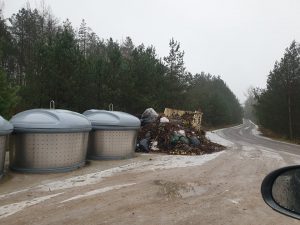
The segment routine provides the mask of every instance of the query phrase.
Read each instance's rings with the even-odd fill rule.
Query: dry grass
[[[259,131],[263,134],[262,135],[276,140],[290,143],[295,144],[300,144],[300,139],[296,139],[292,140],[288,139],[288,137],[283,136],[279,134],[275,133],[272,131],[268,129],[261,127],[259,127]]]

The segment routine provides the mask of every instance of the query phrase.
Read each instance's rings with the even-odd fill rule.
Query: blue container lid
[[[10,123],[1,116],[0,117],[0,135],[5,135],[9,134],[13,131],[13,127],[11,123]]]
[[[114,111],[98,110],[92,109],[84,112],[83,115],[85,115],[90,121],[92,125],[93,129],[110,130],[124,130],[135,129],[139,129],[141,124],[139,119],[136,117],[130,114],[122,112]]]
[[[55,109],[34,109],[21,112],[12,117],[10,121],[14,126],[14,132],[28,132],[49,133],[63,132],[65,133],[90,131],[92,127],[90,121],[86,117],[81,114],[71,111],[67,110]]]

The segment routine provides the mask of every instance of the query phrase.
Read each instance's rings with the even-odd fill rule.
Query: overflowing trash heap
[[[188,113],[184,113],[180,115],[169,115],[168,117],[163,114],[159,115],[153,108],[149,108],[142,114],[141,119],[142,126],[138,134],[137,151],[142,152],[158,152],[179,155],[199,155],[211,153],[223,150],[226,147],[212,142],[205,137],[205,131],[196,128],[193,123],[195,118],[193,114]]]

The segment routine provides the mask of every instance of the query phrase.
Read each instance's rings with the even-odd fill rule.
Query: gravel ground
[[[211,154],[198,156],[174,156],[154,154],[138,154],[135,158],[119,161],[91,161],[86,167],[69,173],[44,175],[18,174],[9,171],[0,183],[0,222],[7,225],[36,224],[42,225],[51,224],[147,224],[160,225],[173,224],[238,224],[273,224],[300,224],[298,221],[275,212],[265,204],[261,197],[260,190],[260,185],[264,176],[278,167],[300,163],[300,147],[295,145],[289,145],[260,137],[256,130],[256,126],[249,121],[245,121],[243,125],[206,134],[211,140],[228,146],[227,150]]]

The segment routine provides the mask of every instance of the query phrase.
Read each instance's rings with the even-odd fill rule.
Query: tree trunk
[[[292,96],[288,95],[288,108],[289,124],[289,135],[290,139],[293,139],[293,135],[292,124],[291,107],[291,97]]]

